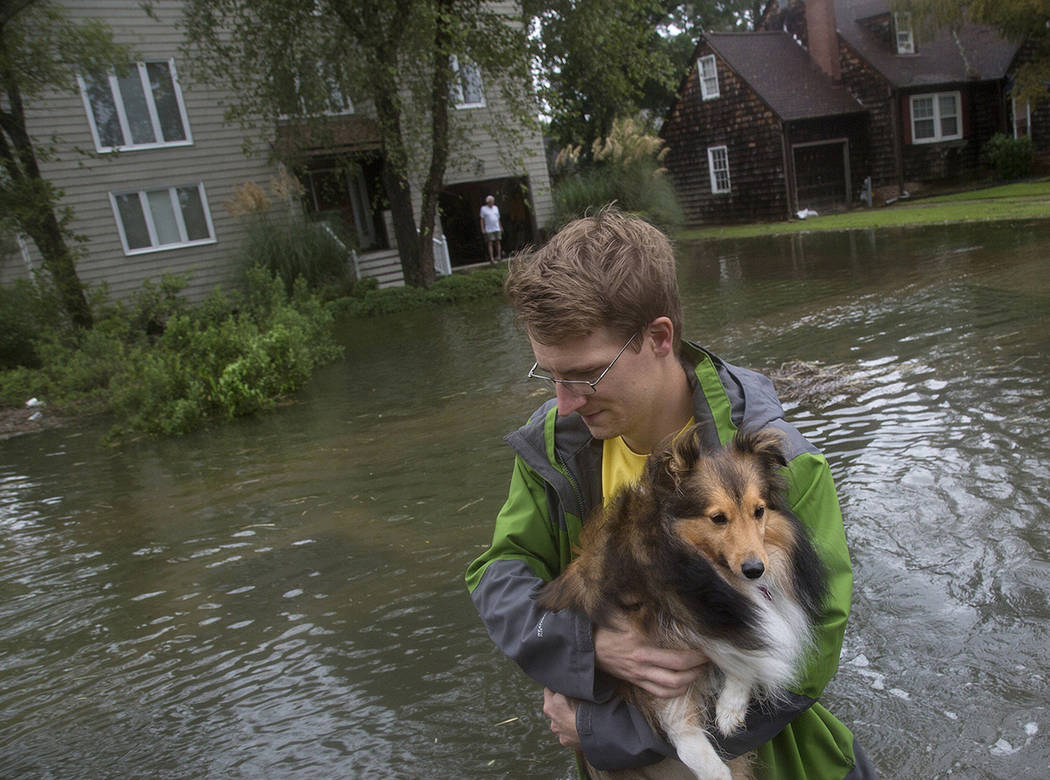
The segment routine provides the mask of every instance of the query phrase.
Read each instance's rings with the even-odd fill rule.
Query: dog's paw
[[[733,780],[731,769],[714,754],[694,755],[687,751],[679,754],[679,758],[700,780]]]
[[[737,731],[743,726],[745,718],[745,713],[737,712],[719,712],[716,717],[716,725],[722,735],[728,737]]]
[[[727,687],[720,696],[716,708],[716,725],[723,736],[728,736],[740,729],[744,723],[749,701],[749,690],[738,690]]]

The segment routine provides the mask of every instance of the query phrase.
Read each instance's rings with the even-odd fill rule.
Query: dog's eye
[[[755,508],[754,516],[756,519],[760,519],[764,516],[765,512],[765,506],[759,506]]]
[[[717,525],[724,525],[728,523],[728,518],[723,514],[719,513],[711,517],[712,522]]]

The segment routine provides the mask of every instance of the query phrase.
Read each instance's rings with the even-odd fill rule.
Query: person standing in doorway
[[[489,258],[489,262],[493,264],[502,259],[501,241],[502,235],[502,223],[499,208],[495,204],[495,196],[489,195],[480,210],[480,222],[481,230],[486,240]]]

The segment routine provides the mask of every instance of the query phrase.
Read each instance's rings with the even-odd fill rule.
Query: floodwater
[[[461,584],[464,567],[486,544],[510,474],[511,455],[501,440],[545,395],[524,380],[531,356],[504,305],[495,302],[351,324],[345,331],[346,359],[325,369],[295,402],[267,415],[180,439],[101,447],[102,423],[0,441],[0,777],[277,777],[567,778],[571,760],[547,730],[538,689],[492,648]],[[819,361],[843,371],[847,380],[832,396],[788,404],[791,418],[827,453],[838,484],[855,566],[854,606],[838,673],[826,692],[826,704],[853,728],[885,778],[1041,778],[1049,776],[1050,490],[1050,228],[1021,222],[689,244],[679,248],[688,334],[734,362],[761,368],[792,360]]]

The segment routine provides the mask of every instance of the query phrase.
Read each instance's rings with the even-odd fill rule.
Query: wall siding
[[[671,174],[688,222],[716,224],[784,219],[788,213],[783,160],[781,121],[749,86],[716,55],[720,97],[706,101],[702,99],[695,60],[678,100],[661,132],[669,150],[666,164]],[[727,146],[731,189],[730,193],[712,193],[707,152],[708,147]],[[706,43],[698,49],[696,59],[714,53]]]
[[[905,144],[902,151],[905,181],[925,181],[941,179],[957,179],[971,177],[977,173],[983,164],[981,154],[983,147],[993,134],[1005,130],[1005,118],[1002,113],[1000,87],[995,83],[938,86],[935,90],[926,89],[919,93],[905,93],[901,95],[902,104],[907,104],[911,94],[927,94],[931,92],[960,91],[963,115],[963,138],[939,143]],[[902,110],[902,122],[910,121]]]
[[[537,129],[520,128],[511,136],[506,127],[509,108],[501,95],[498,84],[483,82],[486,103],[485,107],[450,110],[452,121],[460,124],[467,142],[451,154],[444,178],[445,185],[514,177],[525,177],[531,192],[536,226],[541,229],[548,226],[553,216],[553,202],[542,136]],[[417,195],[416,201],[421,201],[421,196]]]
[[[897,153],[899,125],[894,115],[892,100],[894,92],[891,84],[840,38],[840,61],[843,84],[867,111],[867,157],[865,167],[856,169],[862,181],[865,176],[870,176],[874,188],[898,184]]]

